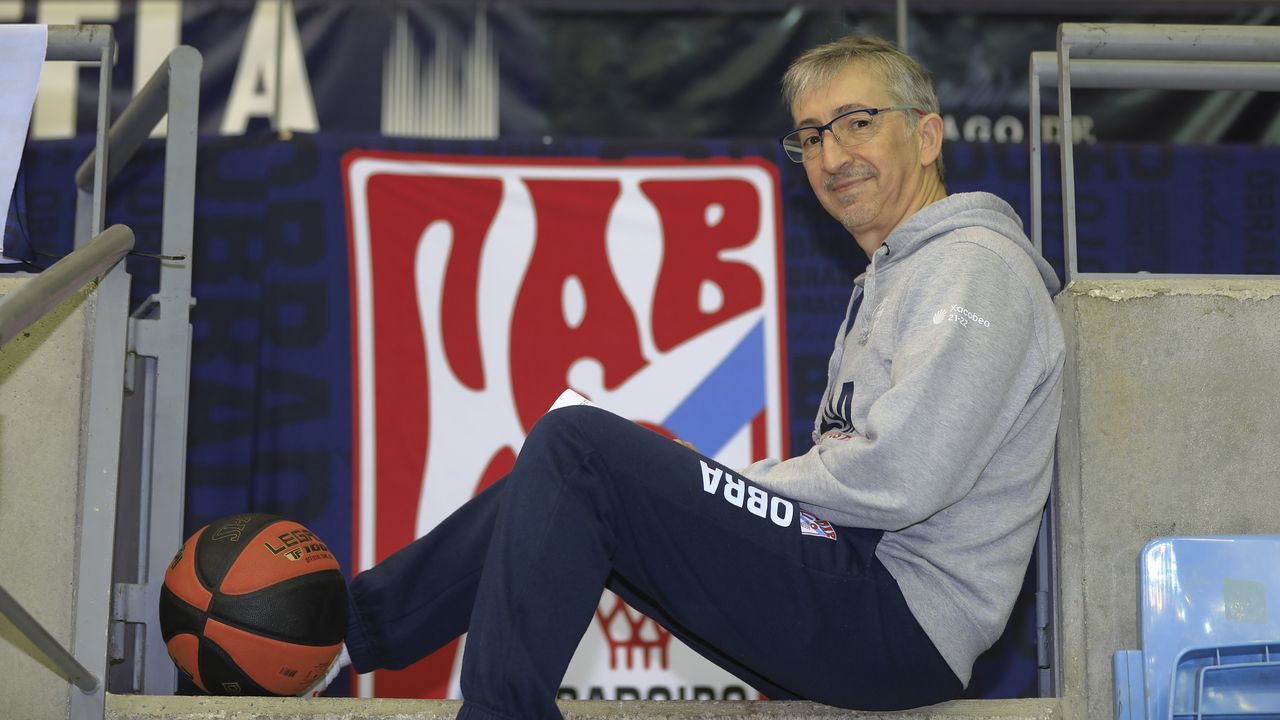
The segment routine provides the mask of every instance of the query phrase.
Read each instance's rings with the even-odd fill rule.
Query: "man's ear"
[[[943,121],[940,115],[932,113],[920,119],[918,125],[918,133],[921,157],[921,165],[926,166],[935,162],[940,154],[944,130]]]

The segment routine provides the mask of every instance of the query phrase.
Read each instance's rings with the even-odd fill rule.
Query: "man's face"
[[[820,154],[805,160],[804,165],[811,186],[825,209],[857,238],[863,233],[885,235],[903,219],[903,213],[910,200],[910,189],[920,182],[919,151],[905,111],[880,114],[875,120],[880,124],[879,131],[869,142],[851,147],[840,146],[828,131],[824,133]],[[877,69],[861,62],[853,62],[824,87],[819,87],[798,99],[792,109],[796,127],[825,124],[837,115],[860,107],[881,108],[897,104],[889,95]]]

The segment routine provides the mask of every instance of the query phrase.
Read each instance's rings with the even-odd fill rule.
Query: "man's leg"
[[[414,541],[371,569],[356,576],[350,584],[348,651],[356,671],[367,672],[377,669],[402,669],[428,655],[467,631],[485,554],[505,485],[504,477],[453,513],[433,531]],[[794,696],[700,642],[666,617],[662,610],[615,574],[606,585],[633,607],[657,621],[691,647],[772,699],[794,699]]]
[[[358,672],[404,668],[454,640],[467,630],[483,564],[502,497],[505,480],[500,480],[459,508],[425,536],[414,541],[370,569],[357,575],[350,584],[349,625],[346,641],[353,665]]]
[[[618,586],[699,651],[735,671],[761,679],[783,693],[849,707],[876,709],[929,704],[959,693],[961,686],[907,610],[895,582],[873,555],[880,532],[836,527],[833,539],[801,533],[799,509],[792,502],[763,491],[686,448],[603,411],[576,406],[552,412],[534,427],[506,484],[474,606],[462,674],[464,705],[459,718],[560,717],[553,700],[575,647],[592,618],[600,590],[614,572]]]

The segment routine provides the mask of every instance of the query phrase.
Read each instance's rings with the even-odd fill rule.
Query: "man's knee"
[[[602,424],[612,416],[596,408],[581,406],[571,406],[551,411],[542,417],[530,431],[520,452],[516,468],[528,471],[512,473],[520,483],[528,483],[543,489],[562,488],[590,497],[593,503],[607,504],[605,497],[607,481],[611,479],[611,474],[603,471],[604,461],[598,452],[605,443]]]
[[[599,432],[601,415],[607,415],[604,411],[584,406],[570,406],[547,412],[531,429],[520,452],[521,456],[539,456],[560,463],[573,458],[581,458],[597,448],[600,443]]]
[[[525,443],[526,447],[531,443],[542,443],[569,438],[578,439],[585,438],[588,433],[584,431],[592,428],[592,419],[599,420],[598,415],[604,411],[581,405],[555,409],[543,415],[530,431]]]

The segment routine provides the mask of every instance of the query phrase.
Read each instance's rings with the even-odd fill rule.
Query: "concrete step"
[[[566,720],[653,720],[667,717],[676,720],[1006,720],[1060,720],[1059,703],[1055,698],[979,701],[957,701],[903,712],[863,712],[842,710],[806,702],[695,701],[562,701],[560,705]],[[164,696],[108,695],[106,720],[453,720],[461,701],[431,700],[324,698],[309,699],[279,698],[173,697]]]

